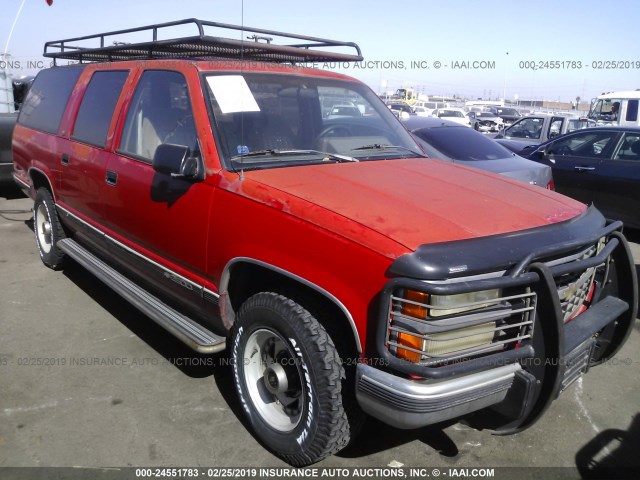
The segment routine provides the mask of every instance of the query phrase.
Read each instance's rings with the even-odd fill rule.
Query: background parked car
[[[327,118],[355,117],[363,116],[359,108],[355,106],[351,105],[336,105],[332,107]]]
[[[470,127],[471,123],[469,119],[463,110],[459,108],[449,107],[450,108],[435,109],[432,115],[439,118],[451,121],[464,126]]]
[[[537,148],[539,144],[543,143],[559,135],[581,129],[596,126],[595,121],[568,114],[539,114],[524,117],[506,128],[495,137],[498,142],[510,150],[523,156],[527,155]]]
[[[415,114],[419,116],[431,116],[433,112],[433,109],[421,106],[414,106],[413,109]]]
[[[505,107],[491,107],[490,112],[499,117],[502,118],[506,125],[510,125],[511,124],[522,117],[519,111],[513,108]]]
[[[588,128],[561,136],[539,146],[528,158],[552,167],[556,191],[588,204],[592,203],[608,217],[621,220],[628,226],[640,229],[640,128],[620,127]]]
[[[407,104],[403,103],[389,103],[387,105],[396,116],[399,117],[413,115],[414,113],[413,107]]]
[[[421,106],[433,111],[433,110],[438,109],[446,108],[450,106],[450,104],[446,102],[426,101],[419,100],[419,101],[414,104],[414,106]]]
[[[518,156],[485,136],[471,129],[464,127],[457,123],[432,117],[415,117],[402,121],[405,126],[414,136],[427,155],[432,158],[439,159],[501,174],[530,183],[553,189],[553,182],[551,168]]]
[[[499,132],[504,126],[504,121],[499,117],[489,112],[480,112],[470,111],[467,115],[471,123],[472,128],[478,131],[485,132]]]

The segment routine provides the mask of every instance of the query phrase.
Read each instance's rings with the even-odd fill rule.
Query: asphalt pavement
[[[182,345],[77,265],[58,273],[45,268],[39,258],[32,228],[31,200],[0,191],[0,467],[53,466],[112,467],[136,466],[283,467],[287,466],[261,446],[243,424],[225,355],[201,357]],[[571,477],[603,464],[640,465],[640,324],[638,320],[626,346],[613,361],[595,368],[567,389],[535,426],[517,435],[501,436],[473,429],[463,423],[450,422],[412,431],[396,430],[371,419],[361,437],[348,449],[319,463],[318,467],[379,467],[404,465],[410,467],[564,467]],[[640,264],[640,245],[632,243],[634,255]],[[632,242],[640,241],[639,232],[629,232]]]

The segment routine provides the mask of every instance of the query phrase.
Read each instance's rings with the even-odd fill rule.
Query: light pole
[[[503,95],[502,100],[503,98],[503,104],[506,104],[506,93],[507,75],[507,71],[508,69],[507,62],[505,62],[504,78],[503,89]],[[509,52],[506,52],[507,60],[508,58]]]

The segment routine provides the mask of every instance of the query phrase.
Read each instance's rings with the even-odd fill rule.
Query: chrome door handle
[[[577,166],[575,166],[574,169],[580,171],[594,171],[595,169],[595,167]]]

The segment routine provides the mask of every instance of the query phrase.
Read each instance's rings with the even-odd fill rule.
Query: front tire
[[[34,205],[34,230],[39,251],[40,257],[45,265],[54,270],[58,270],[62,268],[65,260],[65,255],[58,246],[58,242],[65,238],[64,230],[59,220],[52,195],[46,188],[39,188],[36,193]]]
[[[324,328],[309,312],[293,301],[275,293],[259,293],[249,298],[241,307],[231,340],[234,378],[241,405],[256,435],[267,448],[290,464],[296,466],[310,465],[346,447],[350,438],[350,429],[342,398],[342,380],[345,374],[337,349]]]

